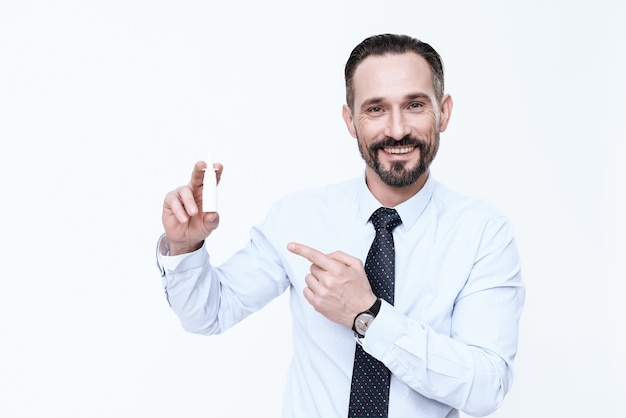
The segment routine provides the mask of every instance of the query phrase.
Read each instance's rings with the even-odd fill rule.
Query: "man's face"
[[[439,144],[439,134],[446,128],[452,104],[449,96],[445,96],[441,103],[437,102],[428,65],[424,59],[415,53],[406,53],[400,55],[370,56],[360,63],[356,70],[353,78],[354,100],[352,112],[346,104],[343,110],[343,116],[350,133],[357,139],[360,152],[367,165],[368,175],[372,171],[388,186],[399,188],[407,187],[413,184],[427,171],[437,152]]]

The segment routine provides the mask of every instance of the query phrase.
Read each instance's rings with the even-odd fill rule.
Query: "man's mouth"
[[[416,146],[407,146],[405,147],[387,147],[383,148],[384,151],[391,154],[405,154],[410,152],[414,150]]]

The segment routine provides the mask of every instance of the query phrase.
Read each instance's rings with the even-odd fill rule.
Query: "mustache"
[[[397,140],[391,137],[386,137],[377,142],[371,144],[369,148],[373,151],[387,147],[398,146],[414,146],[423,149],[427,147],[427,143],[419,138],[413,137],[408,135],[399,140]]]

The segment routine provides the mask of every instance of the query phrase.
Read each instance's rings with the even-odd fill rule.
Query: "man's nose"
[[[406,118],[402,111],[394,111],[390,112],[385,130],[385,135],[398,141],[402,140],[405,137],[410,134],[410,127]]]

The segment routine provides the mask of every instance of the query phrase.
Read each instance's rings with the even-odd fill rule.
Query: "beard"
[[[408,187],[415,183],[428,169],[435,157],[438,150],[439,140],[439,132],[436,132],[432,144],[418,138],[406,136],[399,141],[389,137],[383,139],[367,146],[357,137],[358,146],[362,157],[368,166],[373,169],[383,182],[389,186],[397,188],[403,188]],[[419,158],[415,166],[411,168],[407,168],[408,161],[393,161],[389,167],[383,167],[378,157],[378,151],[383,148],[392,146],[414,146],[419,149]]]

